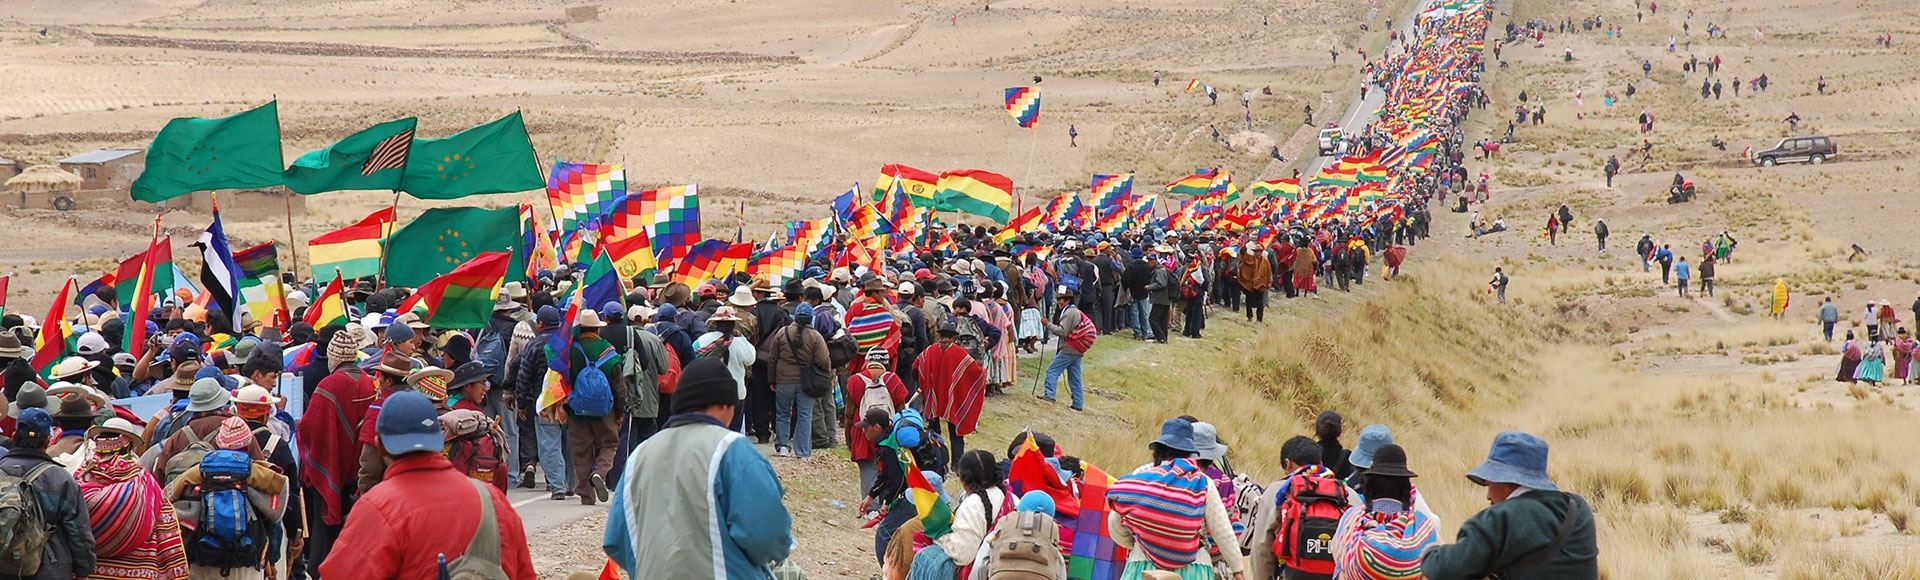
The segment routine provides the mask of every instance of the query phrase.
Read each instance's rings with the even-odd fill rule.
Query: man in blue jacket
[[[672,412],[663,429],[632,452],[613,498],[602,548],[635,580],[727,579],[738,580],[770,578],[772,565],[787,558],[794,543],[790,515],[783,503],[784,490],[772,467],[745,436],[727,429],[740,404],[737,383],[720,358],[698,358],[685,368],[672,401]]]

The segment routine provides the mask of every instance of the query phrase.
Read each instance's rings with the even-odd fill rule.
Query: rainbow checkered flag
[[[1107,521],[1112,515],[1111,508],[1106,499],[1107,490],[1117,480],[1092,464],[1083,461],[1084,474],[1080,489],[1081,510],[1072,525],[1072,543],[1067,564],[1068,578],[1075,580],[1117,580],[1123,570],[1127,552],[1109,536]],[[1062,529],[1063,540],[1067,535],[1067,530]]]
[[[1005,89],[1005,106],[1010,115],[1020,127],[1031,129],[1036,127],[1040,106],[1040,91],[1035,87],[1014,87]]]

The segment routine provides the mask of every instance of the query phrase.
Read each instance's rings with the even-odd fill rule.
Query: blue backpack
[[[577,372],[567,404],[575,416],[591,418],[601,418],[609,416],[614,410],[614,399],[610,380],[600,368],[619,354],[609,347],[601,358]],[[585,351],[576,344],[575,349],[585,357]]]
[[[197,525],[189,534],[186,547],[189,561],[197,565],[220,568],[223,572],[235,569],[250,569],[259,566],[268,543],[265,524],[253,508],[247,496],[247,481],[253,465],[246,452],[234,450],[215,450],[207,453],[199,465],[203,479],[200,488],[204,506]]]
[[[1077,294],[1080,292],[1081,278],[1074,272],[1064,267],[1060,269],[1060,285]],[[1069,264],[1066,262],[1061,262],[1063,266]]]

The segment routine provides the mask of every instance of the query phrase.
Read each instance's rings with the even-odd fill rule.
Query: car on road
[[[1325,156],[1339,154],[1345,154],[1348,145],[1340,127],[1336,124],[1329,123],[1327,127],[1323,128],[1318,135],[1318,155]]]
[[[1837,155],[1837,147],[1831,137],[1820,135],[1813,136],[1798,136],[1781,139],[1773,148],[1750,152],[1748,156],[1751,162],[1758,165],[1771,167],[1779,163],[1803,161],[1815,165],[1821,164]]]

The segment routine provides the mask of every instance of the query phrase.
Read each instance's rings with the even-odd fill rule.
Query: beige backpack
[[[1017,511],[1003,516],[995,523],[996,537],[992,545],[994,552],[989,562],[988,580],[1052,580],[1061,563],[1062,556],[1059,544],[1059,528],[1053,517],[1042,513]]]

